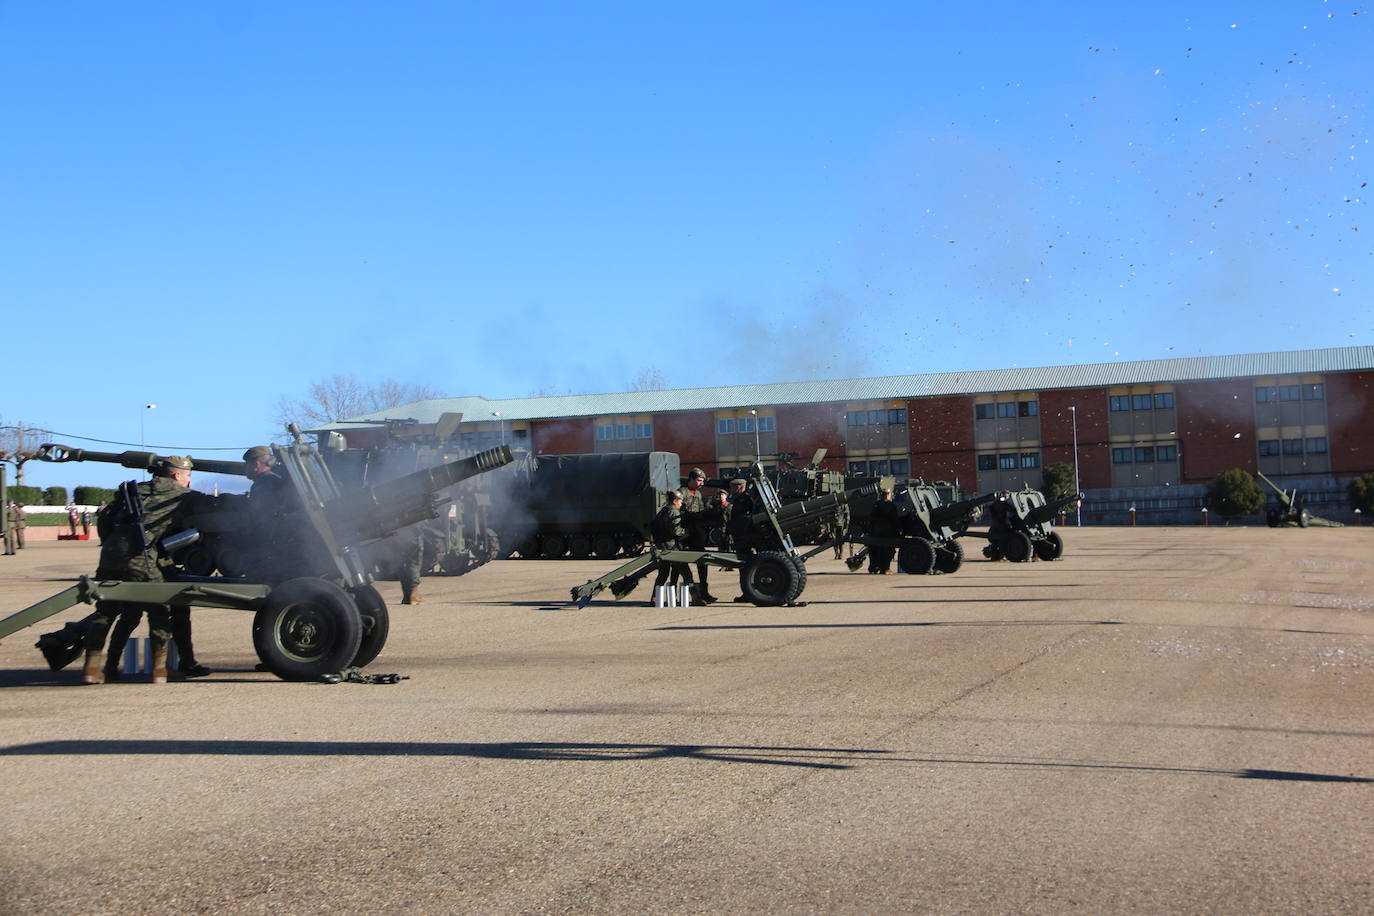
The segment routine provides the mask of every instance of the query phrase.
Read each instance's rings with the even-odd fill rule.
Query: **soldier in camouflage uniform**
[[[134,486],[142,508],[142,525],[120,496],[100,510],[95,521],[101,541],[101,551],[95,579],[137,582],[164,582],[157,558],[158,543],[165,537],[183,528],[187,517],[212,506],[214,498],[188,490],[192,466],[190,458],[172,456],[162,460],[153,470],[154,478]],[[153,655],[153,683],[167,683],[167,645],[172,629],[171,609],[167,605],[141,604],[113,601],[98,601],[85,638],[86,658],[82,681],[87,684],[104,684],[105,676],[102,666],[106,638],[114,619],[127,610],[142,610],[148,614]]]
[[[683,526],[685,530],[684,547],[689,550],[707,550],[709,528],[721,521],[723,514],[720,505],[710,505],[702,488],[705,481],[705,472],[697,466],[689,471],[687,486],[678,491],[682,497]],[[708,564],[703,561],[697,561],[696,567],[700,584],[698,594],[701,600],[708,605],[717,601],[716,597],[710,594],[708,584]]]

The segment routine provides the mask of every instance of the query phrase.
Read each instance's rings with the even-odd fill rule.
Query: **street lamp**
[[[1067,407],[1071,413],[1073,433],[1074,465],[1075,481],[1074,486],[1075,494],[1081,494],[1079,471],[1078,441],[1076,429],[1076,406]],[[1076,498],[1076,526],[1081,527],[1081,498]]]
[[[146,438],[144,418],[147,410],[155,409],[157,405],[153,403],[145,404],[144,410],[140,412],[140,449],[146,448]]]
[[[754,419],[753,425],[756,448],[756,462],[761,464],[761,454],[759,432],[759,428],[756,409],[750,409],[749,413]]]
[[[493,411],[492,416],[498,419],[500,442],[503,446],[505,444],[504,429],[504,423],[501,412],[497,411]]]

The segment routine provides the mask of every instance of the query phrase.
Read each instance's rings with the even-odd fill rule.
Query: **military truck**
[[[84,575],[76,585],[0,621],[1,638],[76,605],[101,600],[239,609],[254,612],[252,638],[258,657],[267,669],[286,680],[312,680],[369,664],[382,650],[390,628],[386,604],[374,587],[363,547],[415,522],[435,517],[442,503],[440,493],[462,481],[510,463],[513,455],[504,446],[348,493],[341,489],[319,452],[305,445],[293,424],[293,444],[271,447],[274,469],[284,480],[290,504],[271,514],[254,505],[252,497],[222,498],[215,508],[192,519],[192,526],[153,545],[166,582],[97,581]],[[45,443],[37,457],[50,462],[99,461],[145,470],[158,466],[163,457],[147,451],[97,452]],[[54,671],[80,655],[79,635],[71,624],[41,647]],[[242,462],[195,460],[197,470],[228,474],[244,474]],[[220,575],[194,575],[189,568],[220,570]]]

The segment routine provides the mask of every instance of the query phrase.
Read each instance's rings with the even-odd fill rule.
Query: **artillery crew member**
[[[163,459],[153,470],[153,479],[135,485],[132,481],[123,486],[121,495],[100,510],[95,521],[102,544],[96,578],[136,582],[164,582],[156,554],[160,540],[184,527],[185,519],[214,498],[188,490],[193,462],[188,457],[172,456]],[[106,680],[102,665],[106,637],[115,618],[127,611],[148,613],[153,659],[153,683],[167,682],[167,643],[173,626],[170,606],[105,600],[98,601],[85,637],[86,653],[83,683],[100,684]]]
[[[683,543],[687,550],[707,550],[708,534],[713,523],[717,523],[723,518],[720,505],[710,506],[702,489],[706,478],[703,469],[694,466],[689,472],[687,485],[679,491],[682,498],[683,525],[685,532]],[[697,594],[705,604],[713,604],[717,599],[708,591],[708,564],[703,560],[699,560],[696,565],[700,586]]]
[[[893,499],[893,491],[885,488],[879,490],[879,498],[872,509],[869,519],[869,534],[875,537],[894,538],[900,536],[900,512]],[[868,573],[873,574],[892,574],[891,567],[896,548],[891,546],[882,546],[874,545],[869,547],[869,564]]]
[[[755,497],[747,491],[748,482],[740,477],[730,481],[731,489],[729,512],[726,527],[731,551],[744,562],[756,555],[755,543],[756,535],[751,518],[756,510]],[[745,568],[742,564],[740,568],[741,594],[733,600],[738,603],[748,601],[743,592]]]
[[[687,533],[683,523],[683,498],[680,492],[669,491],[667,504],[657,513],[651,524],[651,531],[655,547],[660,550],[679,550]],[[676,562],[660,564],[654,585],[655,590],[666,583],[675,586],[681,578],[690,588],[694,585],[691,569],[687,563]]]
[[[9,533],[11,541],[10,552],[14,552],[25,547],[25,529],[27,525],[24,508],[13,499],[10,499],[8,509]]]

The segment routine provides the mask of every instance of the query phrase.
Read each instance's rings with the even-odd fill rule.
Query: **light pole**
[[[1074,456],[1074,469],[1075,477],[1074,488],[1076,496],[1081,493],[1079,473],[1079,466],[1078,443],[1076,428],[1076,406],[1069,406],[1072,420]],[[1076,526],[1081,528],[1081,499],[1076,498]]]
[[[153,403],[145,404],[144,410],[140,412],[140,449],[146,448],[146,443],[145,420],[147,410],[155,409],[157,405]]]
[[[761,454],[758,421],[756,409],[750,409],[749,413],[754,419],[753,425],[756,448],[756,463],[761,464]]]
[[[499,432],[500,438],[500,444],[505,445],[504,428],[504,423],[501,412],[497,411],[493,411],[492,416],[498,419]]]

